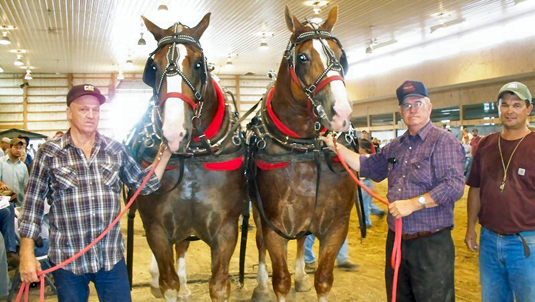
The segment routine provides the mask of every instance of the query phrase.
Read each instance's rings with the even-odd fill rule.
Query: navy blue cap
[[[428,92],[426,87],[422,82],[416,81],[407,80],[396,90],[396,94],[400,105],[403,103],[404,99],[410,96],[427,97],[428,97]]]

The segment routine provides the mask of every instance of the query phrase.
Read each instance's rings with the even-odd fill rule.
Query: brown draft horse
[[[258,286],[254,289],[253,300],[269,301],[268,278],[265,259],[267,247],[272,263],[272,278],[273,288],[279,301],[285,301],[291,286],[291,277],[287,265],[287,250],[288,238],[283,238],[280,232],[286,237],[300,237],[297,241],[298,247],[295,271],[295,291],[307,291],[311,289],[305,272],[304,253],[305,231],[309,231],[320,240],[319,262],[314,283],[319,301],[325,301],[332,286],[335,258],[347,235],[350,214],[357,188],[345,172],[333,173],[323,159],[320,164],[321,176],[317,192],[317,166],[309,155],[315,153],[298,140],[317,142],[319,122],[329,130],[347,131],[351,107],[342,77],[348,66],[341,44],[330,33],[337,19],[337,6],[331,10],[328,18],[321,26],[307,22],[302,23],[286,9],[285,18],[288,29],[292,32],[288,49],[282,60],[274,88],[263,100],[263,105],[256,130],[259,137],[257,157],[257,177],[258,191],[265,213],[260,222],[258,211],[255,211],[255,221],[258,228],[256,240],[259,252]],[[258,159],[269,161],[273,158],[272,163],[283,158],[287,164],[275,169],[261,168]],[[332,163],[334,170],[342,171],[340,163]],[[294,153],[300,148],[309,152]],[[314,109],[315,116],[310,112]]]
[[[191,294],[186,285],[186,266],[185,258],[190,236],[196,236],[211,247],[212,274],[209,284],[212,301],[226,301],[231,293],[228,272],[229,262],[236,245],[238,233],[238,219],[246,203],[241,147],[231,130],[234,119],[219,87],[210,75],[199,40],[209,24],[209,13],[194,27],[188,27],[179,23],[166,29],[161,28],[144,17],[145,24],[158,43],[158,47],[151,55],[147,63],[143,80],[154,88],[152,120],[133,140],[139,163],[150,159],[161,139],[175,154],[171,160],[180,159],[170,163],[161,181],[161,188],[154,194],[138,197],[138,207],[146,233],[147,239],[157,265],[153,262],[150,270],[153,277],[151,284],[153,295],[163,295],[167,302],[186,298]],[[228,147],[222,148],[223,143],[229,136],[233,138]],[[176,264],[174,258],[173,244],[176,250]]]

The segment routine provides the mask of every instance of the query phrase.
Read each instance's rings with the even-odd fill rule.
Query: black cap
[[[95,96],[99,100],[100,104],[102,104],[106,102],[106,100],[105,96],[100,93],[100,90],[93,85],[89,84],[80,84],[82,85],[78,85],[71,88],[67,95],[67,106],[68,106],[75,100],[82,96],[87,95],[91,95]]]
[[[396,94],[400,105],[403,103],[404,99],[410,96],[427,97],[428,97],[428,92],[426,86],[421,82],[417,81],[413,81],[407,80],[396,90]]]

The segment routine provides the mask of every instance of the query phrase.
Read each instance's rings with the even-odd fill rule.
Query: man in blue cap
[[[450,133],[433,125],[430,119],[432,108],[427,89],[423,83],[416,81],[405,81],[396,91],[402,118],[407,127],[407,131],[384,147],[380,153],[364,155],[360,156],[347,148],[338,145],[340,153],[350,167],[359,172],[362,177],[368,177],[378,183],[388,177],[388,199],[390,203],[388,219],[389,228],[386,245],[386,263],[385,276],[388,302],[392,296],[393,269],[390,264],[394,238],[394,219],[403,218],[403,228],[401,248],[402,256],[397,288],[397,301],[454,301],[454,247],[451,235],[453,224],[453,216],[454,202],[461,198],[464,190],[464,179],[463,170],[464,152],[458,140]],[[332,138],[323,139],[330,148],[334,149]]]

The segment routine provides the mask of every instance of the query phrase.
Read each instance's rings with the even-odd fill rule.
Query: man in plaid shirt
[[[345,147],[339,145],[341,155],[353,169],[360,172],[362,177],[368,177],[377,182],[388,178],[388,198],[390,202],[388,220],[389,229],[387,237],[385,277],[388,301],[392,298],[393,271],[390,262],[394,239],[394,218],[403,218],[402,255],[397,290],[397,301],[454,301],[454,248],[451,232],[453,225],[453,215],[454,203],[462,197],[464,189],[464,178],[462,166],[464,159],[464,152],[459,141],[450,133],[433,125],[430,119],[432,108],[427,89],[423,83],[416,81],[405,81],[396,91],[403,120],[407,127],[407,131],[384,147],[380,153],[359,156]],[[333,139],[323,138],[327,145],[333,150]]]
[[[31,173],[20,221],[21,251],[20,273],[22,281],[27,283],[39,281],[35,272],[42,270],[34,255],[34,241],[39,236],[43,215],[44,203],[48,201],[51,205],[49,214],[50,222],[50,239],[49,258],[55,264],[60,264],[88,245],[106,229],[120,212],[121,208],[120,200],[121,182],[133,189],[138,189],[151,167],[142,171],[125,149],[120,143],[97,132],[99,122],[100,106],[107,100],[94,85],[85,84],[72,87],[67,96],[67,115],[72,127],[65,135],[44,144],[37,153]],[[59,301],[87,301],[89,293],[88,283],[94,281],[100,301],[131,301],[130,292],[123,253],[124,247],[119,225],[118,223],[103,239],[78,259],[53,273],[57,287]],[[165,149],[160,163],[142,191],[142,194],[150,194],[159,188],[161,178],[171,154]]]

